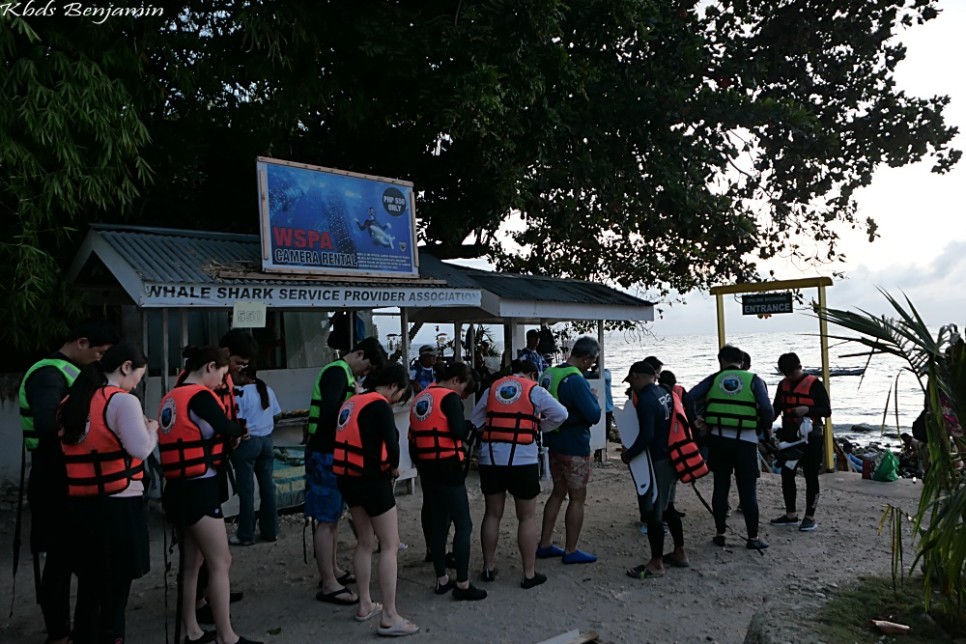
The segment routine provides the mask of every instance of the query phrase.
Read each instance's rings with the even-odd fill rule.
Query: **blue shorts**
[[[337,478],[332,471],[333,455],[310,451],[306,453],[305,463],[306,469],[305,516],[324,523],[336,523],[340,518],[344,509],[344,501],[338,487]]]

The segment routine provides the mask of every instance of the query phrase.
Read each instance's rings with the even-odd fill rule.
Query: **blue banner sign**
[[[419,276],[415,242],[415,220],[413,186],[408,182],[259,157],[257,161],[261,222],[262,270],[274,272],[409,277]]]

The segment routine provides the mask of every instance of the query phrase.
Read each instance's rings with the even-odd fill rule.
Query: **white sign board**
[[[266,325],[266,306],[265,302],[239,301],[233,305],[232,328],[264,328]]]
[[[479,289],[414,286],[306,284],[288,285],[253,283],[227,284],[145,283],[137,303],[144,308],[174,307],[179,308],[196,306],[219,308],[232,307],[239,301],[260,302],[271,308],[318,308],[331,309],[347,307],[351,308],[408,307],[472,307],[480,305],[481,293]]]

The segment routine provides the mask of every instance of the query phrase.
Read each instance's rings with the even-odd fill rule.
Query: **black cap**
[[[653,376],[657,376],[657,372],[651,364],[645,361],[639,361],[632,364],[624,381],[625,382],[629,381],[632,374],[641,374]]]

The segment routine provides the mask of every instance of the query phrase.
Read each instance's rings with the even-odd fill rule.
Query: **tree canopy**
[[[782,254],[820,261],[839,260],[838,231],[852,226],[875,236],[875,222],[857,217],[855,194],[881,165],[900,166],[930,158],[937,173],[949,170],[961,154],[949,146],[956,131],[943,122],[947,97],[912,97],[895,87],[894,71],[905,54],[901,30],[937,17],[936,0],[676,0],[511,0],[344,3],[297,0],[211,0],[194,3],[153,2],[163,17],[115,16],[98,24],[77,17],[0,18],[0,166],[8,180],[0,188],[0,261],[16,279],[0,284],[0,338],[30,343],[22,324],[31,316],[59,310],[59,273],[89,220],[257,231],[254,158],[263,155],[415,182],[420,239],[442,257],[486,256],[505,269],[592,279],[682,292],[728,279],[754,279],[757,261]],[[511,220],[509,240],[498,232]]]

